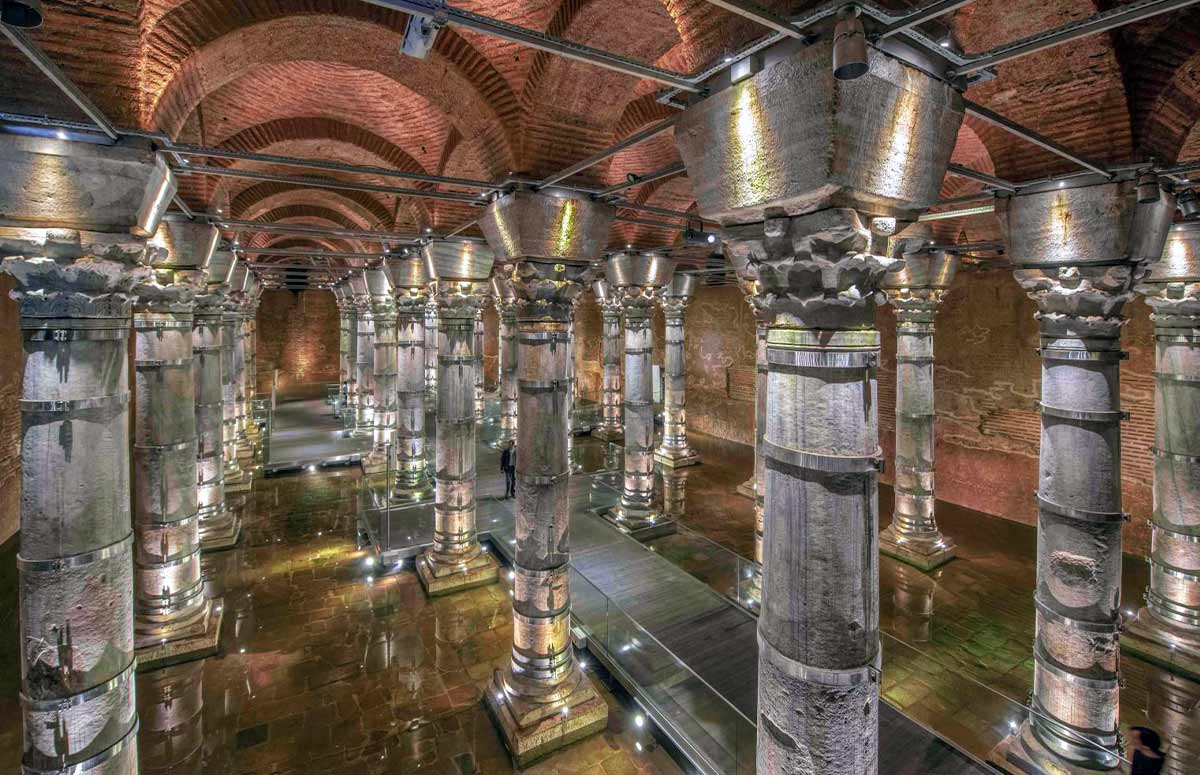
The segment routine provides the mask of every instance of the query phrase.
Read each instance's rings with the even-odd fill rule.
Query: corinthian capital
[[[12,277],[18,286],[10,294],[19,303],[21,315],[35,317],[120,316],[129,314],[134,285],[149,278],[151,271],[146,265],[151,249],[142,241],[125,236],[113,236],[70,231],[49,233],[44,239],[17,235],[0,237],[0,255],[3,259],[2,271]]]
[[[777,320],[815,329],[871,326],[875,307],[884,302],[881,286],[887,272],[898,270],[903,264],[898,260],[869,253],[871,233],[856,211],[848,209],[831,209],[803,216],[767,219],[766,223],[727,229],[726,255],[740,275],[757,281],[751,304],[772,314]]]

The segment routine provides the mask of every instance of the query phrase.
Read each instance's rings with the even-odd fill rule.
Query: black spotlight
[[[1194,189],[1190,189],[1180,194],[1177,201],[1180,212],[1185,220],[1196,220],[1200,215],[1200,202]]]
[[[42,0],[0,0],[0,22],[13,27],[29,29],[40,27],[43,23],[42,6]]]
[[[1137,199],[1140,204],[1150,204],[1158,201],[1161,193],[1157,175],[1151,171],[1147,171],[1138,176],[1136,184]]]
[[[832,57],[834,77],[840,80],[853,80],[865,75],[869,70],[867,44],[865,32],[862,22],[858,17],[860,12],[856,6],[848,6],[837,13],[839,18],[835,26]]]

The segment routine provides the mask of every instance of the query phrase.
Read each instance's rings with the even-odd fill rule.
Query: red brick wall
[[[0,276],[0,362],[3,366],[0,370],[0,543],[6,541],[16,533],[19,527],[19,509],[21,489],[20,446],[21,422],[18,402],[22,390],[23,358],[17,303],[8,297],[15,284],[8,276]]]
[[[298,293],[286,290],[268,290],[263,293],[257,316],[258,339],[256,356],[258,392],[269,396],[273,370],[279,368],[279,391],[291,394],[305,392],[323,396],[322,383],[336,383],[339,378],[339,316],[333,294],[327,291],[311,290]]]

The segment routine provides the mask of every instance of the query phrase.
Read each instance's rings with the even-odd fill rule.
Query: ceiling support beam
[[[639,78],[649,79],[668,86],[691,92],[699,92],[700,88],[686,75],[639,62],[623,56],[547,35],[541,32],[447,5],[436,0],[364,0],[371,4],[400,11],[442,23],[456,26],[523,45]]]
[[[1015,192],[1018,187],[1014,184],[1001,178],[968,168],[958,164],[951,163],[947,169],[947,174],[984,183],[992,188]]]
[[[920,8],[888,25],[873,38],[877,41],[899,34],[905,33],[909,30],[926,22],[951,12],[971,3],[975,0],[938,0]]]
[[[334,237],[349,239],[359,239],[390,243],[417,244],[421,238],[419,234],[405,234],[399,233],[349,229],[334,227],[330,228],[297,224],[276,223],[225,218],[218,214],[204,213],[199,216],[219,228],[248,233],[270,233]]]

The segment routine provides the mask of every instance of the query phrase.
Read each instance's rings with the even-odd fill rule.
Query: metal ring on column
[[[793,349],[779,349],[778,345],[768,345],[766,358],[768,371],[779,368],[804,369],[864,369],[873,368],[878,365],[878,351],[874,349],[834,350],[815,350]]]
[[[1128,353],[1120,350],[1091,350],[1045,347],[1035,350],[1043,360],[1082,361],[1103,362],[1118,362],[1128,359]]]
[[[780,446],[765,438],[763,440],[764,453],[773,462],[804,470],[816,471],[829,474],[865,474],[883,471],[884,459],[880,447],[873,455],[865,456],[855,455],[845,456],[807,450],[797,450]]]
[[[132,545],[133,535],[132,531],[123,538],[109,545],[88,552],[42,560],[32,560],[23,558],[18,551],[16,561],[19,569],[28,571],[41,572],[55,571],[80,567],[89,564],[112,558],[124,552]]]
[[[1117,410],[1077,410],[1051,406],[1039,401],[1035,403],[1035,407],[1041,415],[1062,419],[1086,422],[1109,423],[1116,423],[1129,420],[1129,412]]]
[[[21,412],[31,414],[73,415],[86,411],[101,409],[122,409],[128,405],[130,398],[128,391],[109,395],[78,399],[34,400],[21,399],[18,403]]]
[[[1129,521],[1130,517],[1127,512],[1104,512],[1092,511],[1060,505],[1049,500],[1039,493],[1035,493],[1037,504],[1040,509],[1050,513],[1076,520],[1098,523],[1113,523]]]

